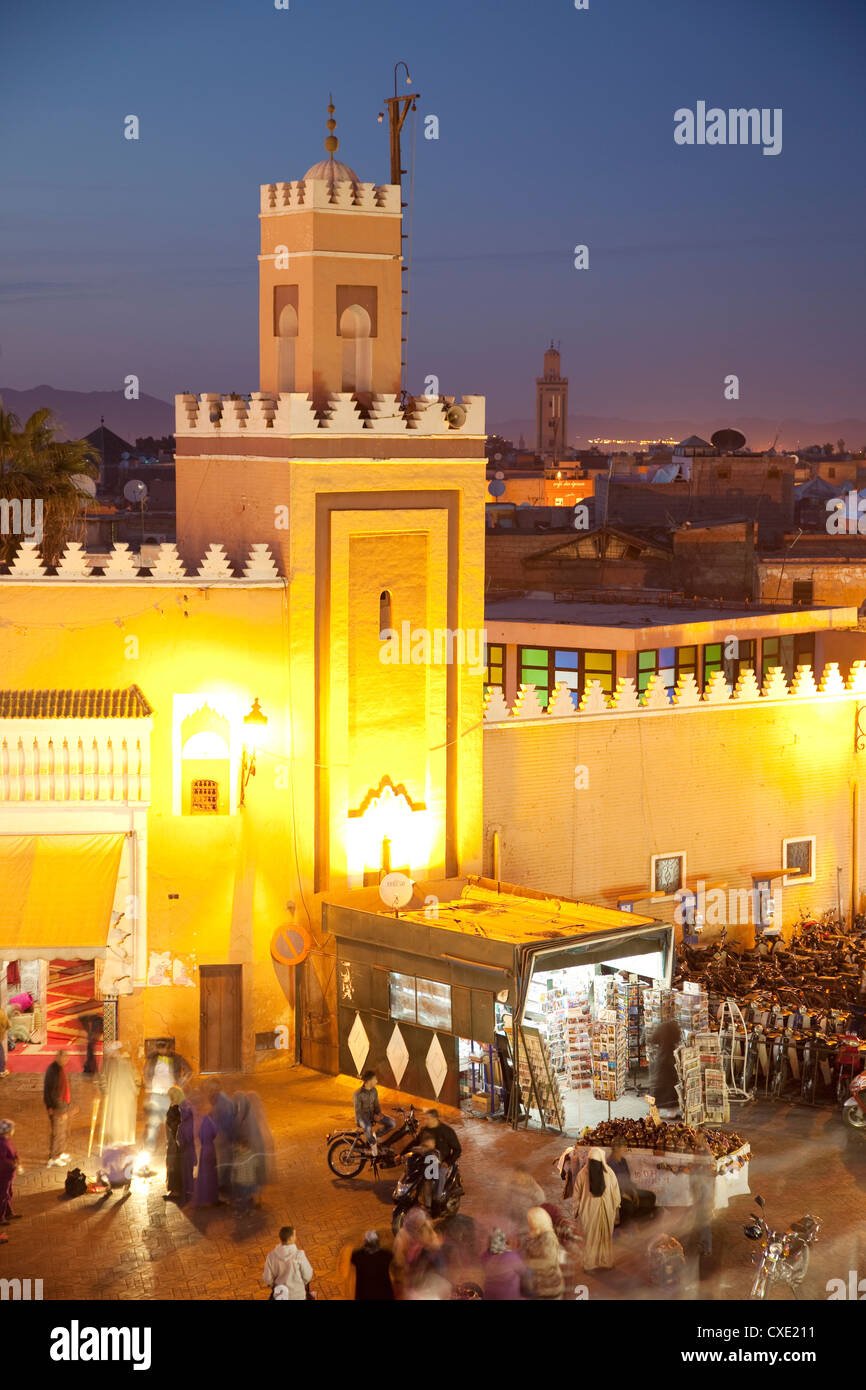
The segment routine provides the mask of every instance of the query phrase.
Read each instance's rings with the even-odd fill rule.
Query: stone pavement
[[[277,1076],[223,1078],[227,1091],[256,1089],[266,1108],[277,1148],[277,1182],[263,1193],[262,1209],[240,1219],[226,1209],[185,1212],[162,1200],[162,1177],[122,1194],[64,1199],[62,1171],[46,1168],[47,1121],[41,1102],[41,1077],[15,1076],[0,1081],[0,1116],[16,1120],[16,1141],[26,1173],[16,1180],[15,1206],[23,1218],[6,1229],[10,1243],[0,1246],[0,1278],[42,1278],[45,1299],[247,1299],[267,1297],[260,1280],[265,1257],[283,1224],[293,1224],[316,1272],[315,1288],[329,1301],[344,1296],[337,1266],[340,1253],[371,1225],[389,1236],[394,1170],[375,1186],[367,1172],[355,1180],[336,1179],[326,1164],[324,1134],[351,1123],[352,1078],[330,1078],[297,1066]],[[751,1189],[765,1197],[769,1219],[782,1225],[810,1211],[824,1222],[803,1296],[826,1299],[826,1282],[855,1270],[866,1280],[866,1141],[846,1134],[837,1110],[774,1105],[766,1101],[737,1112],[735,1127],[752,1143]],[[515,1166],[525,1166],[555,1202],[562,1188],[552,1164],[568,1140],[532,1129],[513,1132],[501,1123],[458,1117],[443,1110],[443,1116],[458,1127],[463,1144],[464,1210],[485,1231],[499,1222]],[[681,1298],[743,1298],[751,1285],[750,1246],[740,1230],[754,1204],[742,1196],[715,1219],[713,1256],[699,1272],[696,1257],[689,1260]],[[645,1252],[648,1241],[664,1231],[679,1235],[690,1250],[694,1240],[683,1213],[669,1213],[616,1234],[616,1269],[604,1275],[581,1275],[592,1299],[659,1298],[660,1294],[647,1281]],[[93,1175],[97,1165],[85,1157],[93,1091],[88,1077],[71,1077],[78,1113],[72,1121],[72,1160]],[[407,1098],[382,1090],[383,1104],[389,1109]]]

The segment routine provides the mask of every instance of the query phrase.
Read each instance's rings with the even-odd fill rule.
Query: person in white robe
[[[575,1179],[574,1190],[574,1215],[579,1220],[584,1237],[584,1270],[589,1270],[613,1267],[613,1232],[621,1200],[617,1178],[606,1162],[604,1151],[599,1148],[591,1148],[588,1160]]]

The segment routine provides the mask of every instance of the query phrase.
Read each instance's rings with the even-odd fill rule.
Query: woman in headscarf
[[[8,1225],[12,1219],[16,1219],[16,1214],[12,1210],[13,1185],[16,1174],[22,1172],[17,1150],[12,1142],[15,1126],[11,1120],[0,1120],[0,1225]]]
[[[219,1205],[217,1162],[215,1144],[217,1136],[217,1127],[209,1106],[201,1118],[199,1129],[199,1157],[195,1183],[194,1206],[199,1207]]]
[[[406,1214],[404,1222],[395,1239],[392,1254],[391,1275],[397,1299],[414,1299],[429,1284],[434,1284],[438,1289],[442,1281],[441,1268],[442,1264],[441,1241],[434,1229],[426,1211],[420,1207],[413,1207]]]
[[[564,1292],[564,1282],[561,1264],[562,1250],[555,1233],[550,1215],[542,1206],[532,1206],[525,1215],[530,1232],[523,1245],[526,1273],[525,1292],[530,1298],[547,1301],[561,1300]]]
[[[480,1257],[483,1271],[483,1288],[485,1300],[506,1301],[519,1301],[521,1297],[521,1283],[523,1272],[523,1262],[519,1252],[509,1247],[505,1231],[496,1227],[490,1234],[487,1251]]]
[[[541,1205],[551,1218],[554,1231],[562,1249],[561,1265],[566,1289],[572,1289],[578,1281],[578,1276],[582,1268],[583,1240],[576,1223],[565,1209],[553,1203],[546,1202]]]
[[[165,1120],[166,1132],[166,1200],[179,1200],[183,1193],[183,1181],[180,1151],[178,1143],[178,1131],[181,1120],[180,1107],[184,1100],[184,1093],[180,1087],[174,1086],[168,1091],[169,1105]]]
[[[584,1269],[588,1271],[599,1268],[613,1268],[612,1244],[614,1227],[621,1200],[617,1178],[608,1166],[602,1148],[593,1148],[589,1150],[588,1161],[576,1178],[574,1190],[574,1213],[579,1219],[584,1237]]]
[[[196,1162],[195,1129],[195,1115],[193,1107],[189,1100],[182,1098],[179,1104],[179,1123],[177,1129],[177,1144],[179,1153],[181,1184],[181,1205],[186,1205],[192,1201],[194,1194],[194,1177]],[[171,1092],[177,1089],[173,1087],[168,1094],[170,1099]]]

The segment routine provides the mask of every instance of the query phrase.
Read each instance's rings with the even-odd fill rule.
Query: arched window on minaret
[[[372,390],[372,347],[371,336],[372,324],[369,312],[359,304],[352,304],[344,310],[340,319],[340,335],[343,341],[342,382],[342,391],[351,393],[368,392]]]
[[[298,314],[293,304],[287,302],[280,312],[278,323],[277,366],[277,392],[288,393],[295,391],[295,349],[298,332]]]
[[[380,637],[383,632],[393,629],[392,616],[392,600],[391,591],[387,589],[380,594],[379,609],[379,627]]]

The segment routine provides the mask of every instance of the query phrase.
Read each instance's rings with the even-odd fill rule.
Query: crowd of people
[[[432,1181],[421,1186],[418,1205],[408,1210],[394,1239],[369,1229],[359,1244],[344,1249],[340,1272],[347,1298],[364,1301],[429,1300],[474,1297],[497,1301],[533,1300],[548,1301],[574,1297],[583,1273],[613,1268],[615,1227],[653,1209],[653,1195],[634,1187],[622,1148],[614,1145],[608,1160],[602,1148],[568,1150],[561,1164],[562,1204],[548,1202],[544,1191],[525,1167],[506,1172],[486,1195],[484,1222],[456,1213],[435,1221],[443,1178],[462,1153],[456,1132],[431,1108],[421,1118],[421,1131],[413,1142],[427,1153],[435,1149],[439,1165]],[[274,1180],[274,1146],[261,1101],[253,1092],[226,1093],[218,1082],[192,1088],[192,1071],[171,1049],[148,1058],[141,1074],[123,1047],[109,1048],[95,1098],[90,1135],[104,1173],[114,1168],[129,1181],[131,1155],[139,1166],[149,1158],[156,1164],[164,1126],[166,1200],[191,1209],[231,1204],[240,1215],[251,1212],[262,1188]],[[313,1270],[292,1226],[284,1225],[264,1267],[263,1280],[275,1301],[310,1299]],[[43,1097],[49,1123],[49,1166],[66,1164],[71,1094],[66,1051],[60,1050],[45,1071]],[[366,1072],[354,1099],[356,1119],[373,1148],[391,1128],[379,1102],[375,1071]],[[14,1220],[12,1185],[21,1168],[11,1120],[0,1120],[0,1228]],[[145,1129],[144,1154],[136,1153],[136,1134],[142,1090]]]

